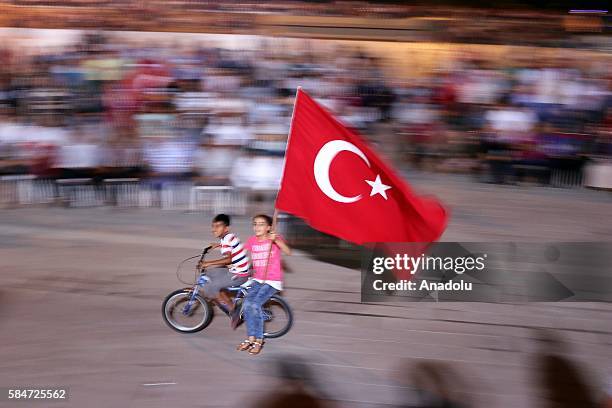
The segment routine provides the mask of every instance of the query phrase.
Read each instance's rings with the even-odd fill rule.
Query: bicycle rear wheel
[[[262,306],[262,312],[264,319],[264,338],[277,338],[283,336],[291,329],[293,322],[293,317],[292,312],[287,302],[282,297],[274,295]]]
[[[209,303],[204,300],[201,296],[196,295],[194,302],[190,305],[191,292],[184,289],[180,289],[169,294],[165,299],[162,305],[162,315],[165,322],[174,330],[183,333],[194,333],[202,330],[210,324],[213,316],[213,310]]]

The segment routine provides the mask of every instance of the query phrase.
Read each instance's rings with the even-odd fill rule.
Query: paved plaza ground
[[[53,407],[247,407],[280,386],[273,370],[276,359],[307,359],[322,390],[341,407],[384,407],[409,402],[412,396],[405,367],[426,360],[450,363],[461,378],[454,384],[475,407],[536,407],[540,388],[535,380],[534,355],[540,350],[537,329],[550,329],[566,343],[565,354],[578,363],[597,390],[603,387],[612,367],[612,306],[602,303],[499,304],[465,303],[414,303],[361,304],[359,271],[323,263],[299,251],[287,260],[293,272],[287,275],[285,296],[295,311],[295,324],[288,336],[267,342],[262,355],[254,357],[233,350],[244,334],[244,327],[232,332],[227,320],[219,314],[205,331],[190,335],[174,333],[162,321],[160,309],[164,295],[182,286],[174,275],[177,263],[211,241],[208,214],[143,209],[85,208],[73,209],[35,207],[0,211],[0,386],[69,386],[70,400]],[[531,186],[514,187],[477,184],[461,177],[414,173],[408,175],[418,192],[435,194],[452,210],[451,222],[442,241],[612,241],[612,195],[602,191],[554,189]],[[249,218],[236,218],[234,228],[244,238],[251,231]]]

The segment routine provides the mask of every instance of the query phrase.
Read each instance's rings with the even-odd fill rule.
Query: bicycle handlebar
[[[203,251],[200,257],[199,263],[203,261],[205,256],[212,248],[212,246],[207,246]],[[197,267],[196,269],[198,269]]]

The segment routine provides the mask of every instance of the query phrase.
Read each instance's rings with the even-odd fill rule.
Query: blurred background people
[[[448,364],[432,361],[423,361],[413,365],[405,364],[401,371],[402,378],[402,382],[409,386],[414,392],[404,396],[405,403],[400,407],[425,408],[466,408],[470,406],[467,400],[467,396],[470,392],[462,378],[461,374]]]
[[[278,383],[275,385],[276,391],[269,394],[258,401],[253,405],[254,407],[269,408],[293,407],[300,408],[316,408],[331,407],[334,405],[328,399],[317,383],[308,363],[298,356],[292,356],[286,355],[278,357],[274,363],[274,367],[275,375],[278,379]]]
[[[551,408],[574,407],[580,406],[586,408],[603,406],[598,401],[594,388],[590,381],[578,364],[568,357],[568,351],[561,339],[549,332],[541,332],[536,338],[540,349],[535,359],[537,380],[542,392],[541,406]]]
[[[31,173],[36,159],[31,150],[41,144],[58,153],[60,177],[73,175],[103,163],[104,146],[111,146],[115,156],[125,148],[144,162],[128,168],[150,168],[142,177],[178,177],[199,183],[236,182],[244,177],[227,177],[242,170],[245,158],[279,156],[284,150],[296,87],[302,86],[349,125],[361,131],[400,168],[474,174],[482,181],[497,183],[536,183],[542,185],[580,185],[587,163],[609,163],[612,143],[610,136],[610,60],[607,54],[580,48],[577,35],[570,31],[556,32],[558,48],[550,52],[550,38],[530,33],[528,49],[510,51],[514,38],[483,35],[460,36],[472,28],[468,25],[442,28],[449,36],[446,51],[433,54],[434,44],[443,43],[438,31],[426,31],[423,46],[406,48],[401,58],[392,51],[357,42],[350,46],[338,41],[250,38],[236,46],[228,25],[228,35],[186,42],[168,32],[161,42],[144,43],[136,34],[81,31],[49,48],[37,46],[43,40],[32,33],[30,43],[8,37],[1,47],[0,86],[2,160],[0,166],[2,173]],[[325,8],[325,16],[366,14],[370,19],[382,13],[386,19],[435,15],[460,21],[465,10],[459,7],[433,11],[417,6],[363,3],[358,12],[332,1]],[[238,3],[221,2],[215,7],[208,3],[184,2],[185,10],[196,9],[191,17],[195,22],[207,8],[245,13]],[[323,12],[319,4],[303,2],[296,9],[281,2],[275,5],[277,12],[309,15]],[[513,19],[531,28],[542,14],[534,8]],[[501,10],[480,11],[486,27],[504,26],[496,17]],[[575,175],[575,182],[559,182],[558,173]],[[157,3],[149,11],[151,19],[164,13]],[[181,169],[165,167],[164,162],[179,161]],[[465,42],[477,44],[467,52],[461,45]],[[562,29],[562,15],[552,11]],[[476,45],[492,41],[494,49]],[[79,2],[66,2],[72,7],[81,7]],[[160,136],[166,139],[164,143],[151,140]]]

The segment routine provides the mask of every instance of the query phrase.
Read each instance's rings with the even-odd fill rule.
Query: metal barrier
[[[37,177],[30,175],[9,175],[0,177],[0,205],[7,207],[31,204],[33,201],[34,181]]]
[[[54,180],[48,179],[37,179],[33,181],[33,191],[32,200],[31,204],[51,204],[55,202],[58,197],[58,188]]]
[[[191,188],[189,210],[192,211],[207,211],[211,213],[228,213],[236,215],[242,215],[246,214],[247,196],[245,192],[234,188],[231,186],[196,186]]]
[[[552,169],[550,177],[550,185],[554,187],[579,187],[583,185],[583,173],[581,169]]]
[[[135,178],[110,178],[96,184],[92,178],[59,179],[54,181],[50,179],[38,179],[32,175],[0,176],[0,207],[15,207],[27,205],[56,203],[68,207],[87,207],[107,205],[117,207],[159,207],[166,210],[180,210],[224,212],[240,215],[246,214],[247,193],[229,186],[194,186],[191,181],[170,181],[157,184]]]
[[[247,202],[252,208],[261,197],[267,198],[266,192],[238,189],[231,186],[194,186],[191,181],[170,182],[155,186],[147,181],[143,181],[137,178],[112,178],[103,180],[101,184],[95,185],[92,178],[62,179],[54,181],[50,179],[38,179],[32,175],[11,175],[0,177],[0,208],[7,208],[34,205],[58,203],[68,207],[87,207],[108,205],[122,208],[137,207],[157,207],[167,210],[203,211],[213,213],[225,212],[237,215],[247,214]],[[580,169],[552,169],[550,176],[550,185],[555,187],[576,188],[584,184],[591,185],[610,185],[606,182],[592,182],[592,169],[587,166],[584,171]]]
[[[191,191],[193,187],[193,183],[190,181],[188,182],[179,182],[166,185],[162,188],[162,209],[169,210],[189,210]]]
[[[138,201],[140,207],[159,207],[165,210],[188,210],[190,203],[190,192],[194,183],[190,182],[168,182],[157,185],[146,182],[140,184],[140,188],[139,192]]]
[[[59,179],[55,182],[57,183],[59,199],[62,204],[67,207],[86,207],[99,206],[104,204],[103,192],[93,184],[93,179],[89,178],[77,178],[73,179]]]
[[[140,202],[139,200],[140,182],[140,178],[112,178],[103,180],[105,195],[105,204],[120,207],[138,207]]]

